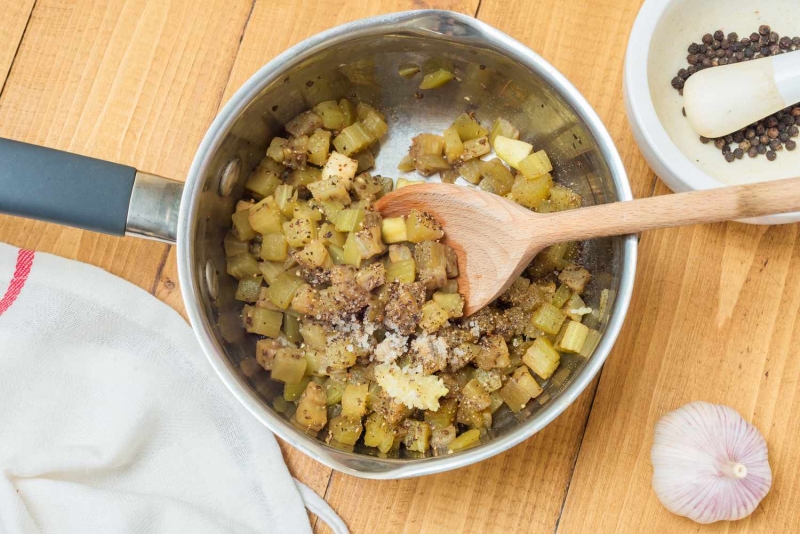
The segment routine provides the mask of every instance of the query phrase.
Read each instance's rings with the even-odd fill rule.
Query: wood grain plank
[[[224,93],[223,102],[227,101],[248,78],[271,59],[301,40],[332,27],[352,20],[384,13],[415,9],[436,8],[454,10],[472,14],[477,8],[478,0],[363,0],[356,2],[341,0],[318,2],[314,0],[257,0],[252,10],[230,78]],[[320,495],[324,495],[332,471],[281,442],[290,471]],[[177,309],[185,316],[178,284],[176,256],[174,249],[169,255],[153,292],[156,296]]]
[[[159,2],[136,1],[38,0],[0,100],[0,136],[128,164],[180,180],[187,171],[197,145],[216,112],[251,5],[251,0],[194,2],[185,1]],[[56,254],[98,265],[150,291],[169,250],[166,245],[137,239],[111,237],[18,218],[4,217],[0,219],[0,240],[16,245]]]
[[[533,2],[510,2],[502,0],[483,0],[478,18],[514,37],[549,61],[577,87],[602,119],[617,147],[630,179],[635,197],[651,196],[655,178],[636,146],[624,112],[622,93],[622,75],[625,51],[629,33],[642,0],[544,0]]]
[[[628,321],[615,349],[604,368],[558,533],[647,531],[663,533],[707,532],[764,533],[796,530],[796,508],[800,495],[794,467],[800,459],[800,437],[795,430],[800,422],[800,397],[797,385],[800,378],[800,364],[795,349],[800,340],[800,272],[796,267],[800,258],[800,228],[796,225],[765,227],[729,223],[647,233],[642,238],[640,269]],[[774,478],[773,489],[752,516],[740,522],[701,526],[669,513],[658,501],[651,488],[652,469],[649,458],[654,424],[661,415],[695,399],[730,405],[758,427],[767,439]],[[658,192],[666,195],[667,189],[659,183]]]
[[[3,7],[0,17],[0,88],[3,87],[28,23],[35,0],[9,0]]]

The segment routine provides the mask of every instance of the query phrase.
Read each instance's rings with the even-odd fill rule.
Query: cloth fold
[[[176,312],[141,289],[98,268],[46,254],[20,250],[0,243],[0,533],[251,533],[311,533],[301,493],[289,475],[274,436],[239,405],[215,377],[188,325]],[[312,505],[335,521],[339,519],[318,496]],[[334,530],[346,533],[343,523]]]

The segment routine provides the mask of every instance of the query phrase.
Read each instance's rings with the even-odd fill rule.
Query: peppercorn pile
[[[722,30],[705,34],[699,43],[692,43],[688,48],[688,68],[681,68],[671,82],[672,86],[682,94],[685,81],[693,74],[704,69],[793,52],[800,48],[800,37],[781,36],[767,25],[763,25],[748,37],[739,38],[738,34],[734,32],[725,35]],[[796,141],[792,139],[800,134],[800,102],[724,137],[710,139],[700,135],[700,141],[705,144],[711,142],[720,150],[724,158],[729,162],[742,158],[746,153],[751,159],[764,154],[770,162],[777,158],[777,152],[785,148],[790,151],[796,148]]]

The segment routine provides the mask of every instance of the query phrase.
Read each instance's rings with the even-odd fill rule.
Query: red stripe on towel
[[[10,308],[17,298],[25,284],[30,273],[35,253],[30,250],[20,249],[18,253],[15,271],[12,279],[4,295],[0,301],[0,316]]]

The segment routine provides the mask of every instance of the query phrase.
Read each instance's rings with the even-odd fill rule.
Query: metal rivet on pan
[[[241,159],[237,156],[230,160],[223,170],[220,180],[219,191],[220,196],[226,197],[231,193],[239,178],[241,167]]]
[[[216,300],[218,296],[219,287],[218,276],[217,271],[212,262],[208,260],[205,266],[205,280],[209,296],[212,300]]]

